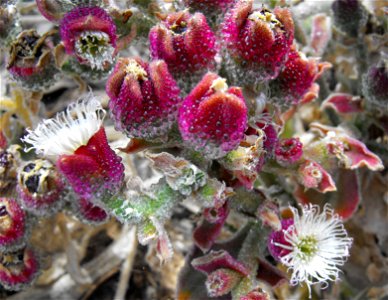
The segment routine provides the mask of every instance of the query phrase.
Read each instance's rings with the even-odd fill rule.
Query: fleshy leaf
[[[382,170],[384,167],[380,158],[369,150],[364,143],[352,137],[341,127],[332,127],[317,123],[312,123],[310,127],[319,131],[321,135],[326,136],[322,141],[326,143],[326,146],[329,153],[336,156],[344,166],[345,168],[353,170],[364,166],[373,171]]]
[[[342,114],[354,113],[358,113],[363,111],[361,104],[362,104],[361,99],[352,95],[343,93],[334,93],[329,96],[321,105],[321,109],[330,107],[330,108],[334,109],[337,113]]]
[[[222,207],[218,208],[206,208],[204,211],[204,217],[202,221],[198,227],[194,231],[193,236],[195,244],[204,252],[209,250],[212,246],[216,239],[219,235],[228,215],[229,211],[227,201]]]
[[[208,254],[204,256],[194,259],[191,264],[196,269],[204,273],[209,274],[218,269],[223,268],[230,269],[240,273],[244,276],[248,276],[249,272],[248,268],[241,263],[230,255],[227,251],[223,250],[217,251],[212,251]]]
[[[384,168],[383,164],[380,158],[369,150],[367,148],[365,144],[358,140],[347,136],[340,137],[345,144],[345,148],[344,155],[348,158],[349,162],[344,165],[353,170],[365,166],[374,171],[385,169]]]
[[[337,192],[328,192],[323,194],[313,189],[306,190],[300,185],[298,185],[294,193],[297,200],[303,204],[319,204],[322,208],[325,203],[331,203],[336,213],[337,213],[345,220],[350,218],[356,212],[360,199],[359,184],[357,174],[353,171],[345,169],[339,169],[336,178]]]

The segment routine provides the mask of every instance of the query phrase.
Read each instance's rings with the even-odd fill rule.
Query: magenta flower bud
[[[176,73],[183,73],[187,72],[191,73],[211,67],[214,62],[214,58],[217,52],[216,45],[216,37],[207,23],[204,15],[200,13],[196,13],[192,15],[186,10],[185,11],[169,14],[165,20],[151,29],[149,34],[151,57],[154,59],[161,59],[165,60],[171,72]]]
[[[174,79],[169,72],[167,65],[164,61],[160,60],[154,61],[150,63],[143,62],[140,58],[120,58],[107,82],[106,91],[110,98],[109,104],[113,120],[115,121],[116,129],[125,133],[130,137],[137,137],[149,139],[164,135],[169,131],[176,118],[177,110],[177,106],[181,101],[179,95],[180,91]]]
[[[108,144],[106,135],[102,124],[105,113],[98,100],[90,94],[86,99],[82,99],[68,107],[66,111],[58,114],[55,118],[43,121],[33,130],[28,130],[28,135],[21,140],[32,145],[28,150],[35,148],[38,153],[49,158],[55,162],[60,173],[64,175],[69,184],[80,198],[84,198],[90,201],[103,201],[119,192],[123,182],[124,172],[124,167],[121,162],[121,158],[117,156]]]
[[[219,158],[226,155],[230,151],[236,148],[244,137],[244,133],[247,127],[247,109],[241,89],[236,87],[228,88],[224,79],[213,73],[208,73],[203,78],[187,97],[183,102],[179,110],[178,118],[179,128],[184,141],[195,150],[201,152],[209,158]]]
[[[279,140],[279,141],[276,146],[274,151],[277,162],[282,165],[287,165],[292,164],[299,160],[301,157],[303,153],[303,145],[299,140],[299,138],[288,138],[290,139],[285,139]]]
[[[363,92],[368,102],[373,107],[374,105],[381,109],[387,113],[388,109],[388,69],[387,67],[388,61],[382,61],[377,65],[370,67],[367,73],[363,77],[362,88],[363,86]]]
[[[18,175],[18,181],[17,190],[20,200],[25,208],[37,215],[43,215],[43,216],[52,214],[58,211],[62,203],[60,197],[65,185],[53,165],[49,161],[38,159],[27,164],[22,168]]]
[[[22,209],[14,199],[10,198],[0,198],[0,251],[12,250],[19,247],[23,245],[26,233],[26,215]]]
[[[52,54],[53,44],[49,37],[53,32],[49,32],[41,36],[33,29],[29,30],[26,30],[20,33],[15,41],[11,45],[9,56],[9,60],[7,65],[7,69],[15,81],[27,89],[34,90],[40,90],[48,87],[55,82],[58,70],[55,66],[53,52]]]
[[[65,14],[60,25],[60,29],[61,37],[67,53],[76,57],[80,63],[88,66],[92,69],[101,70],[105,70],[110,69],[114,61],[117,36],[115,23],[108,13],[104,9],[97,7],[82,6],[75,8],[71,11]]]
[[[40,267],[38,259],[36,255],[32,250],[28,248],[24,248],[14,252],[1,253],[0,258],[0,284],[4,286],[8,290],[18,291],[22,289],[29,284],[38,276]]]
[[[271,94],[271,99],[277,103],[286,106],[302,102],[303,98],[309,91],[313,91],[314,87],[313,86],[314,82],[322,73],[326,69],[331,66],[329,63],[319,63],[314,59],[307,59],[303,53],[292,49],[289,54],[288,59],[283,69],[277,78],[269,83]]]
[[[270,253],[277,261],[280,261],[282,257],[286,255],[292,251],[286,249],[285,247],[280,247],[276,245],[278,244],[287,245],[289,244],[285,239],[284,233],[290,226],[294,224],[294,220],[291,218],[287,219],[283,219],[281,222],[281,229],[277,231],[272,231],[270,235],[269,234],[268,242],[267,246]]]
[[[232,291],[233,288],[240,282],[243,277],[241,274],[231,269],[221,268],[209,274],[205,282],[209,297],[219,297],[227,294]]]
[[[94,225],[103,223],[107,221],[109,217],[109,215],[107,211],[106,211],[101,207],[94,204],[88,200],[84,198],[80,198],[79,200],[75,202],[73,206],[73,210],[78,219],[87,224],[94,224]]]
[[[237,79],[247,82],[265,81],[276,77],[285,61],[293,41],[294,33],[294,26],[291,13],[287,8],[276,8],[273,12],[263,7],[259,9],[253,9],[253,0],[238,0],[225,18],[222,31],[228,52],[232,60],[238,67],[237,73],[241,73]]]

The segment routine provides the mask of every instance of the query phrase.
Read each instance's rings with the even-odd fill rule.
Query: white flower
[[[105,113],[99,101],[91,93],[85,98],[81,99],[76,102],[69,105],[66,111],[57,114],[55,118],[45,120],[39,124],[34,130],[27,129],[28,134],[20,140],[33,145],[25,151],[35,149],[37,153],[42,155],[55,161],[58,156],[66,154],[70,155],[82,145],[86,145],[91,137],[101,128]]]
[[[323,283],[325,287],[329,282],[337,280],[341,271],[338,266],[343,266],[349,254],[349,249],[352,243],[352,238],[349,238],[340,217],[332,211],[329,205],[325,205],[322,213],[317,205],[303,206],[303,213],[300,217],[296,208],[291,207],[294,216],[293,221],[295,223],[283,231],[285,240],[288,244],[283,244],[274,242],[274,245],[291,251],[280,258],[281,261],[292,273],[290,284],[295,285],[299,283],[306,282],[310,291],[310,285],[318,283]]]

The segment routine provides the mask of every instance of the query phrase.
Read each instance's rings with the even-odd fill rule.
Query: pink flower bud
[[[26,30],[20,33],[15,41],[11,45],[7,67],[7,68],[13,79],[25,88],[32,90],[38,90],[49,87],[51,85],[55,82],[58,71],[54,64],[54,57],[52,52],[53,44],[49,37],[53,33],[49,32],[41,36],[33,29],[29,30]]]
[[[26,233],[26,215],[22,209],[14,199],[10,198],[0,198],[0,251],[9,250],[17,248],[24,244],[24,240]]]
[[[288,138],[290,139],[285,139],[279,140],[279,141],[276,146],[274,151],[277,162],[283,165],[293,164],[294,163],[300,159],[303,153],[303,145],[299,140],[299,138]]]
[[[0,284],[4,286],[6,289],[11,290],[17,291],[22,289],[29,284],[36,278],[39,273],[39,264],[38,259],[35,253],[29,248],[25,248],[14,252],[1,253],[0,258]]]
[[[185,10],[185,11],[169,14],[165,20],[151,29],[149,34],[151,55],[153,59],[161,59],[165,60],[171,72],[175,73],[194,72],[208,68],[214,63],[214,58],[217,51],[216,46],[216,37],[207,23],[204,15],[200,13],[191,14]]]
[[[247,127],[247,109],[241,89],[236,87],[232,87],[228,89],[224,79],[213,73],[208,73],[186,98],[180,108],[178,118],[179,128],[184,141],[191,147],[203,153],[210,158],[218,158],[224,156],[230,151],[236,148],[244,136],[244,133]]]
[[[121,58],[116,65],[114,70],[107,82],[106,91],[111,100],[109,104],[114,122],[115,120],[116,129],[124,132],[131,137],[138,137],[150,139],[164,135],[168,132],[176,118],[177,106],[181,100],[179,96],[180,91],[174,79],[169,72],[166,63],[161,60],[154,61],[148,64],[144,62],[139,58]]]
[[[60,196],[64,188],[64,184],[62,180],[52,164],[49,161],[38,159],[27,164],[22,168],[18,175],[18,180],[17,191],[21,202],[26,209],[38,215],[46,215],[55,213],[61,206]]]
[[[208,293],[209,297],[219,297],[227,294],[232,291],[232,290],[241,280],[244,277],[239,273],[230,269],[222,268],[210,273],[207,278],[205,283]]]
[[[61,22],[60,27],[61,37],[67,53],[71,55],[75,55],[79,62],[82,64],[88,65],[91,69],[104,70],[108,69],[112,66],[114,57],[117,37],[116,32],[116,27],[114,22],[108,13],[103,9],[99,7],[81,7],[75,7],[72,11],[65,14]]]
[[[227,49],[232,59],[237,66],[241,74],[240,79],[245,82],[265,81],[276,77],[285,61],[293,41],[294,33],[294,26],[291,13],[287,8],[276,8],[273,12],[263,7],[259,9],[253,9],[253,0],[238,0],[225,18],[222,30]]]
[[[272,100],[279,104],[287,106],[300,103],[302,100],[304,95],[310,91],[313,87],[314,82],[322,73],[326,69],[331,65],[327,63],[319,63],[314,59],[307,59],[302,52],[298,52],[293,48],[290,52],[284,68],[276,79],[270,82],[269,86],[271,91],[271,96]]]

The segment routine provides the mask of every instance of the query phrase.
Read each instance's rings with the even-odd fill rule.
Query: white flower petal
[[[66,111],[57,114],[55,118],[45,120],[39,124],[34,130],[27,129],[28,133],[21,141],[31,144],[31,147],[25,150],[35,149],[37,153],[42,155],[55,161],[58,156],[66,154],[70,155],[81,146],[87,144],[89,140],[100,128],[105,115],[105,111],[98,100],[90,93],[87,97],[69,105]]]

